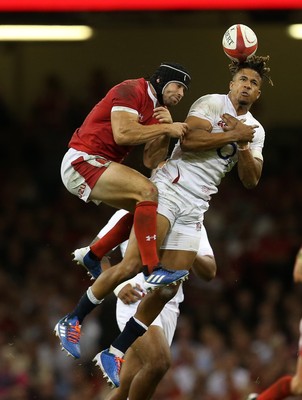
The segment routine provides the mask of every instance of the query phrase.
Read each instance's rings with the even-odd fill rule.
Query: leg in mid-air
[[[170,362],[170,355],[167,351],[163,351],[167,343],[171,345],[175,331],[179,314],[179,305],[183,300],[183,296],[182,285],[178,291],[169,304],[168,302],[162,311],[152,323],[145,334],[135,341],[127,351],[124,360],[126,361],[121,364],[120,378],[120,386],[109,393],[105,400],[123,400],[128,397],[134,400],[145,400],[151,398],[156,387],[165,374]],[[139,274],[132,279],[123,283],[116,288],[115,293],[118,297],[116,311],[116,316],[120,329],[123,330],[126,323],[134,314],[140,301],[144,297],[143,280]],[[203,225],[199,249],[193,264],[193,272],[197,277],[206,281],[210,281],[215,277],[217,269],[215,258],[207,236],[206,230]],[[122,254],[124,254],[123,247],[122,248]]]
[[[113,291],[118,284],[132,277],[141,271],[142,267],[140,254],[135,235],[133,231],[129,239],[129,243],[123,260],[118,264],[103,272],[94,282],[83,295],[73,311],[65,316],[56,324],[55,331],[61,342],[61,346],[70,355],[76,358],[80,358],[80,342],[81,326],[84,319],[95,307],[99,305],[106,296]],[[152,289],[171,284],[166,278],[170,273],[174,276],[172,286],[186,279],[189,272],[186,270],[165,270],[167,274],[163,275],[159,275],[154,272],[147,279],[148,284]],[[169,221],[164,217],[158,214],[157,218],[158,222],[158,235],[157,242],[160,247],[169,229]],[[179,272],[180,273],[176,280],[175,275]]]
[[[84,201],[102,202],[117,209],[125,209],[134,215],[125,215],[115,225],[112,230],[107,232],[103,245],[95,244],[95,247],[101,248],[101,255],[115,247],[128,237],[132,221],[145,275],[149,276],[152,272],[160,277],[164,277],[167,284],[177,281],[180,275],[186,275],[187,271],[171,273],[171,271],[166,271],[163,265],[159,263],[159,258],[157,246],[157,220],[158,192],[156,186],[146,177],[137,171],[122,164],[106,160],[101,157],[89,156],[82,157],[76,152],[67,155],[62,164],[62,173],[66,187],[74,194],[79,195]],[[97,277],[100,272],[99,260],[89,252],[88,256],[82,252],[76,255],[93,277]]]
[[[102,270],[101,265],[103,257],[108,253],[116,248],[120,244],[127,240],[129,238],[133,222],[133,214],[123,209],[116,211],[106,225],[101,229],[97,236],[90,245],[77,249],[72,253],[74,257],[73,259],[78,265],[82,265],[87,271],[88,275],[90,275],[92,279],[96,279],[101,274]]]
[[[171,357],[169,344],[161,327],[156,325],[152,325],[143,337],[140,338],[130,347],[125,356],[120,373],[120,385],[110,393],[106,400],[120,400],[130,398],[134,400],[147,400],[151,398],[157,386],[171,365]]]
[[[124,330],[112,343],[109,349],[104,350],[96,355],[95,360],[96,364],[100,366],[106,379],[115,386],[119,386],[119,372],[121,368],[121,361],[128,348],[132,345],[138,337],[142,336],[155,318],[160,314],[166,303],[174,297],[178,289],[178,285],[172,285],[167,287],[163,287],[150,293],[142,299],[134,316],[128,321]],[[197,253],[200,241],[200,237],[193,231],[195,235],[180,235],[178,231],[169,232],[168,238],[165,242],[165,247],[172,247],[172,250],[163,248],[161,257],[166,264],[176,265],[180,268],[190,268],[194,261]]]

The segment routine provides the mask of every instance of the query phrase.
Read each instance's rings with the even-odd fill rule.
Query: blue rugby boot
[[[102,371],[104,377],[112,388],[120,386],[120,380],[119,375],[122,364],[125,359],[118,357],[112,353],[109,352],[109,349],[107,349],[97,354],[93,360],[96,364]]]
[[[188,279],[189,271],[187,270],[170,270],[165,268],[159,263],[157,267],[148,275],[146,273],[146,268],[144,272],[145,281],[144,285],[147,291],[151,291],[164,286],[175,285],[179,283]]]
[[[79,345],[81,330],[81,326],[77,317],[77,316],[70,317],[68,314],[59,321],[56,325],[54,330],[55,334],[59,337],[61,344],[62,350],[65,350],[68,354],[75,358],[80,358],[80,343]]]
[[[75,250],[72,254],[74,256],[73,261],[75,261],[78,265],[82,265],[87,271],[88,275],[90,275],[91,279],[97,279],[99,275],[100,275],[102,271],[100,261],[94,257],[91,253],[89,245],[85,247],[81,248]]]

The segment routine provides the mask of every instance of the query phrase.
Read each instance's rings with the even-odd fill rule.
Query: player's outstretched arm
[[[296,258],[293,271],[293,276],[294,282],[299,283],[297,282],[302,282],[302,245],[296,256]]]

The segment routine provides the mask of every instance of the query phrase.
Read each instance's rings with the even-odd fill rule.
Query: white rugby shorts
[[[151,324],[162,328],[169,344],[171,345],[174,335],[176,327],[179,314],[179,303],[183,301],[183,297],[182,284],[177,293],[166,305],[161,312]],[[130,318],[135,314],[140,301],[128,305],[124,304],[118,297],[116,308],[116,319],[120,330],[122,331]],[[135,279],[140,285],[143,289],[144,278],[142,272],[135,277]]]
[[[97,155],[90,155],[84,152],[70,148],[64,156],[61,165],[61,177],[64,184],[68,191],[86,202],[90,202],[89,198],[91,191],[99,178],[109,165],[110,165],[111,161]],[[91,201],[99,205],[102,201],[92,200]]]
[[[179,186],[174,185],[169,182],[165,182],[160,180],[152,179],[152,180],[157,186],[159,194],[159,203],[157,212],[167,218],[170,222],[170,230],[161,248],[164,249],[177,250],[181,250],[197,252],[199,248],[202,232],[204,214],[208,208],[208,202],[202,199],[192,196],[186,191]]]

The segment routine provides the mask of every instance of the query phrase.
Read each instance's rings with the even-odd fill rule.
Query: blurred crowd
[[[83,356],[79,361],[66,357],[52,331],[56,322],[70,310],[90,283],[86,274],[71,261],[71,253],[75,248],[87,245],[115,211],[109,207],[85,204],[67,192],[60,179],[60,163],[72,132],[81,123],[87,112],[109,87],[101,71],[93,71],[85,94],[76,100],[56,75],[48,76],[28,115],[21,121],[0,94],[0,122],[2,153],[1,162],[0,278],[0,400],[103,400],[110,389],[91,360],[96,353],[107,347],[118,332],[115,320],[115,296],[111,296],[85,320],[81,342]],[[185,285],[185,296],[172,349],[173,365],[156,391],[154,400],[243,400],[247,393],[262,390],[281,375],[294,372],[297,353],[299,320],[302,316],[302,287],[292,284],[292,269],[296,253],[302,241],[302,188],[300,175],[301,165],[298,142],[298,130],[293,128],[284,132],[280,128],[271,130],[266,140],[264,155],[264,173],[258,188],[248,192],[240,184],[235,170],[226,178],[206,215],[205,223],[218,265],[217,277],[210,283],[202,282],[192,275]],[[127,162],[144,172],[139,148]]]

